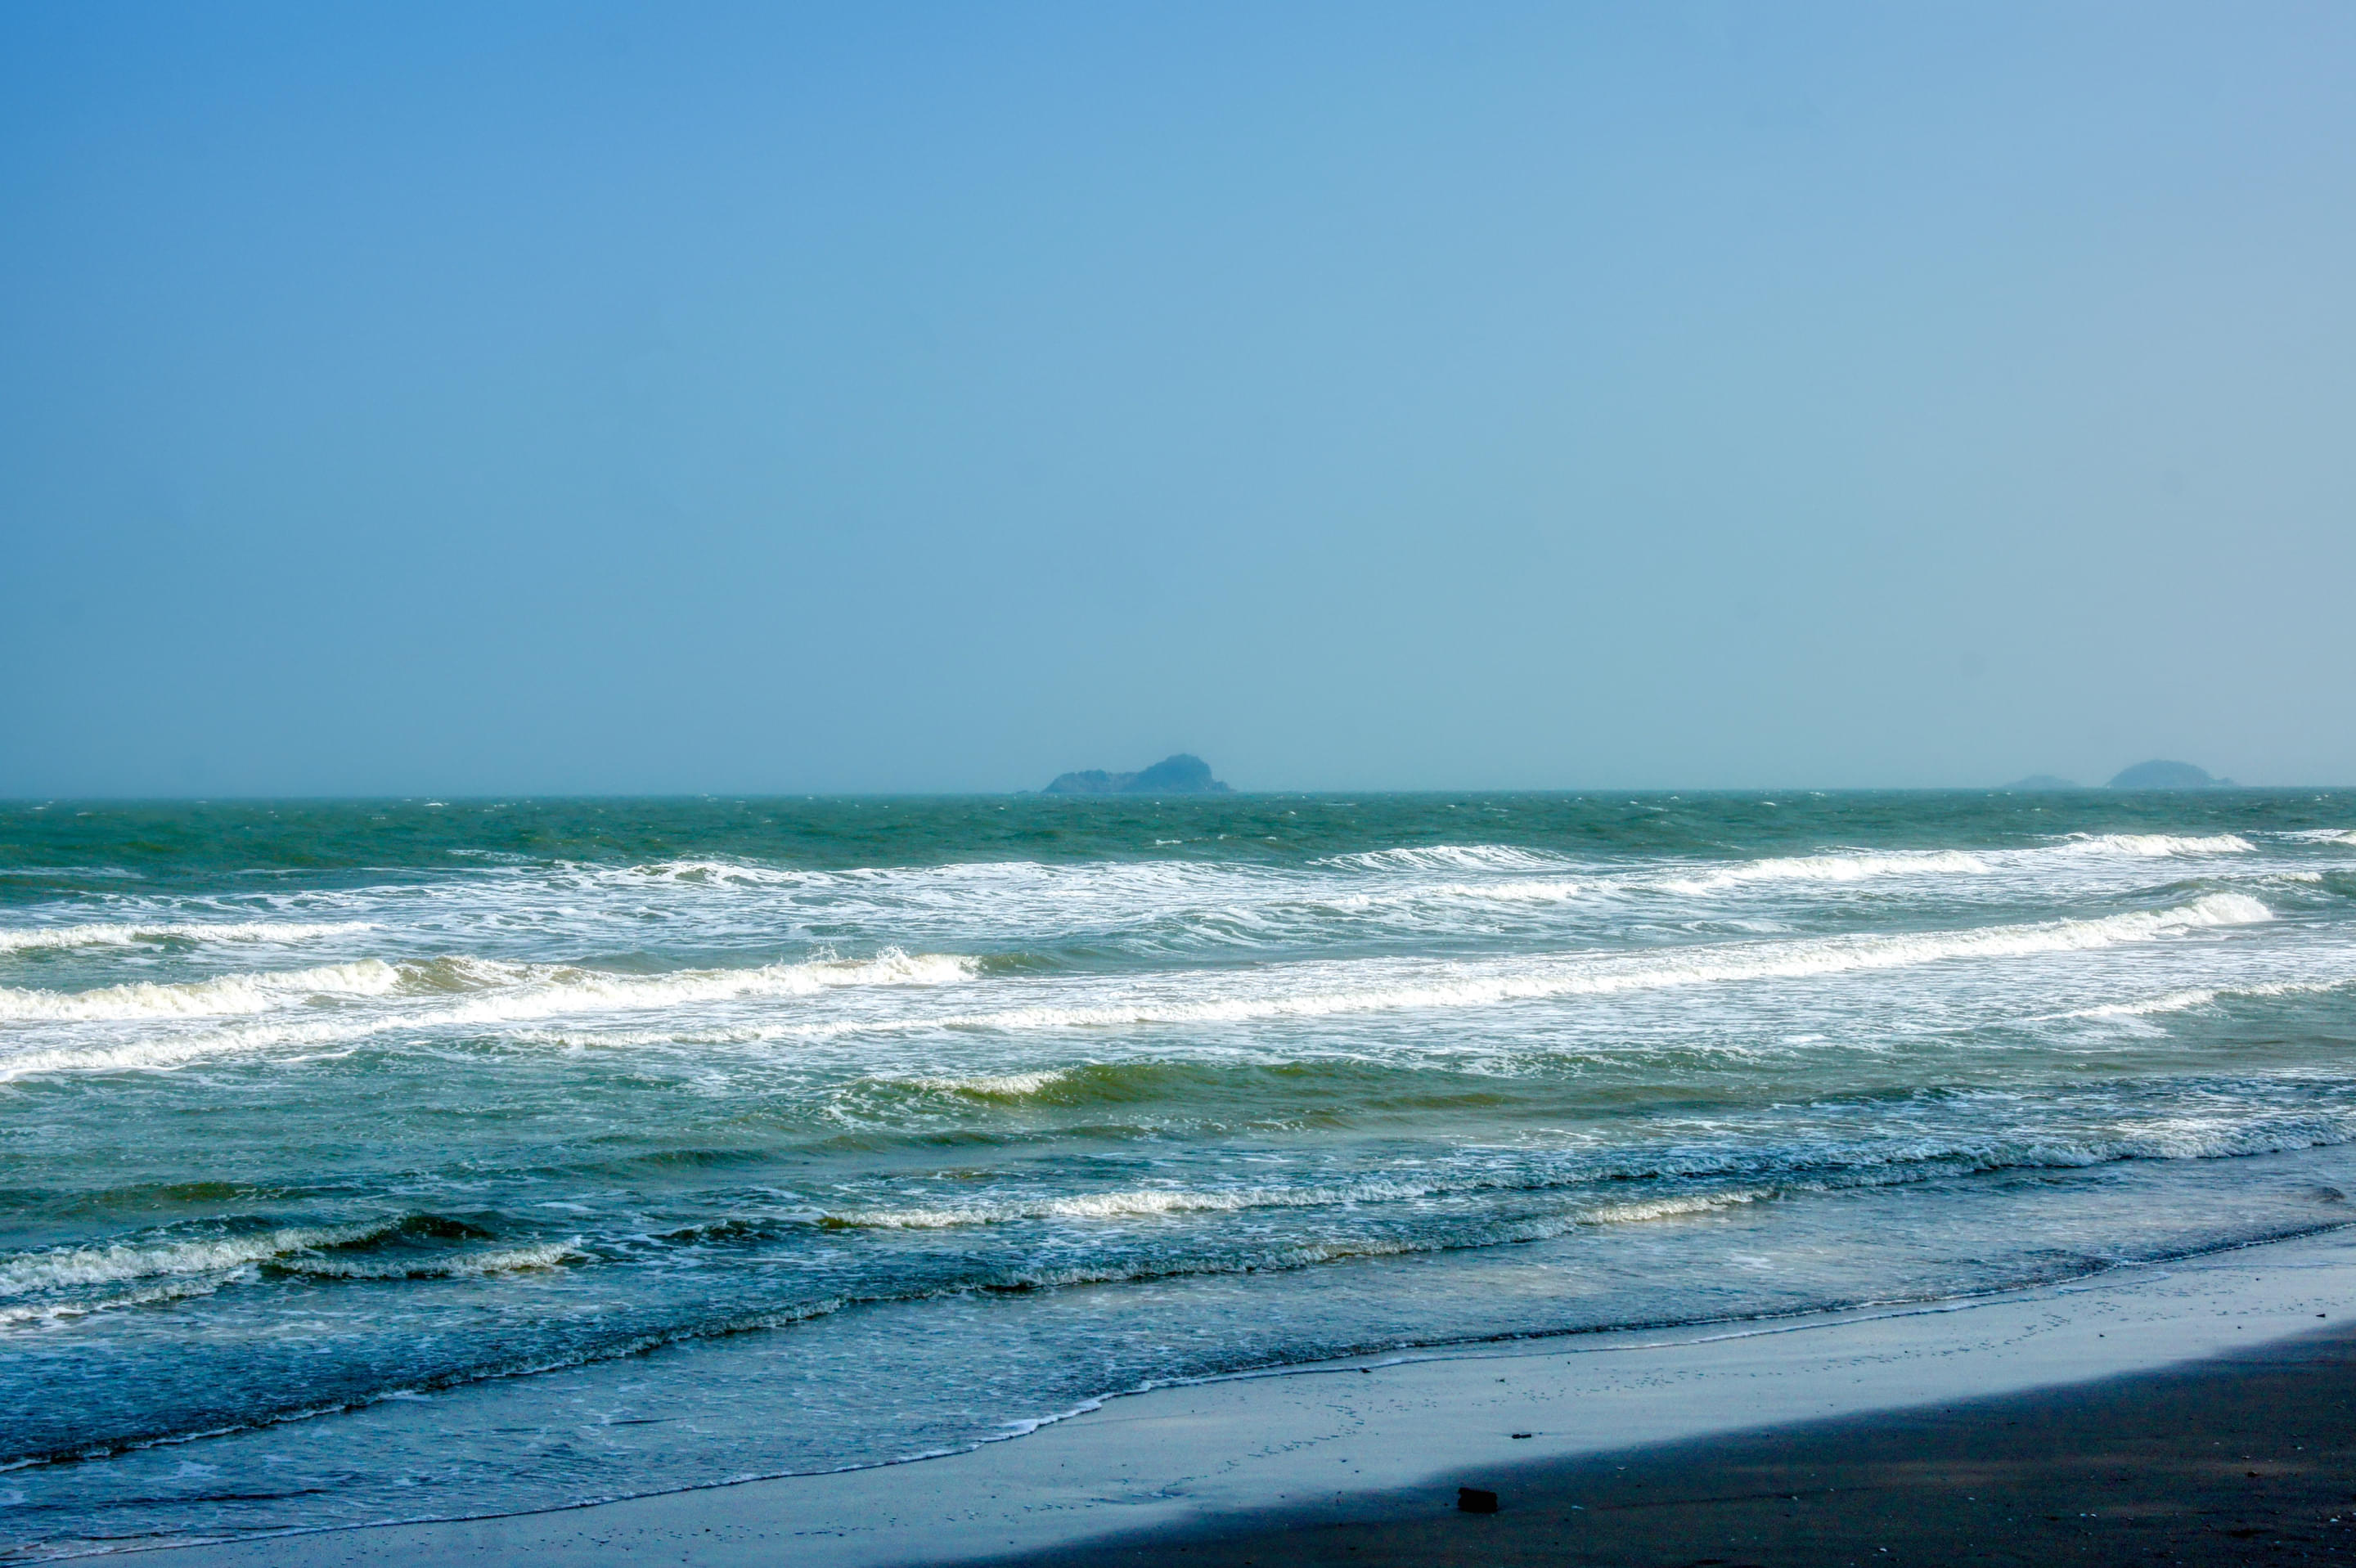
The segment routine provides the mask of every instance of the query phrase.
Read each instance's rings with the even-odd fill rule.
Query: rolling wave
[[[588,1257],[574,1243],[555,1243],[462,1253],[439,1258],[379,1260],[335,1256],[285,1255],[264,1260],[262,1266],[270,1272],[322,1279],[380,1281],[456,1279],[553,1269]]]
[[[74,993],[0,987],[0,1020],[91,1021],[261,1013],[288,1005],[327,999],[378,997],[395,991],[403,982],[402,971],[376,958],[302,970],[231,975],[201,981],[175,984],[140,982]]]
[[[0,1060],[0,1083],[48,1072],[165,1069],[201,1059],[276,1045],[333,1046],[394,1030],[510,1024],[572,1015],[647,1010],[743,998],[807,997],[849,987],[924,987],[957,984],[980,973],[977,960],[958,955],[914,955],[888,949],[864,960],[819,959],[752,968],[681,971],[648,976],[617,975],[568,966],[456,957],[394,966],[374,959],[334,969],[232,976],[180,986],[138,985],[73,994],[0,989],[0,1018],[78,1021],[138,1019],[262,1011],[317,997],[460,995],[466,999],[440,1007],[415,1008],[357,1018],[271,1025],[206,1036],[168,1037],[97,1046],[25,1051]],[[329,982],[349,978],[342,992]]]
[[[286,1227],[233,1236],[143,1243],[124,1243],[46,1251],[0,1258],[0,1298],[92,1285],[110,1285],[165,1276],[220,1274],[298,1253],[371,1241],[393,1232],[401,1222],[396,1219],[321,1227]]]
[[[352,934],[378,929],[375,923],[100,923],[73,925],[0,930],[0,953],[91,946],[115,946],[164,942],[287,944]]]
[[[1579,864],[1573,858],[1550,851],[1498,844],[1404,847],[1328,857],[1311,862],[1314,865],[1374,871],[1510,871],[1551,870]]]
[[[960,860],[917,866],[812,869],[734,859],[688,858],[620,866],[570,862],[487,868],[432,882],[250,895],[284,918],[241,923],[123,916],[107,922],[0,931],[0,952],[37,947],[132,945],[145,942],[298,942],[388,926],[461,950],[519,955],[549,939],[617,952],[649,944],[706,949],[846,940],[919,946],[1052,946],[1098,936],[1150,954],[1207,946],[1275,950],[1330,940],[1353,923],[1393,944],[1435,933],[1477,937],[1499,934],[1480,910],[1540,926],[1642,915],[1650,900],[1804,899],[1813,891],[1892,885],[1908,900],[1938,898],[1976,881],[1999,901],[2120,894],[2135,888],[2137,866],[2251,854],[2254,841],[2241,835],[2077,834],[2027,847],[1887,850],[1840,848],[1723,860],[1687,856],[1592,859],[1501,843],[1398,846],[1293,863],[1150,859],[1074,862]],[[337,923],[315,918],[330,911],[352,917]]]
[[[1317,987],[1188,1000],[1159,996],[1115,1005],[1019,1008],[976,1014],[818,1023],[762,1032],[809,1037],[921,1029],[1034,1030],[1191,1023],[1230,1023],[1400,1009],[1462,1008],[1573,996],[1601,996],[1697,985],[1807,977],[1903,967],[1960,958],[2005,958],[2099,949],[2208,928],[2244,926],[2273,918],[2264,903],[2244,894],[2217,892],[2173,909],[1945,933],[1826,938],[1794,943],[1742,944],[1622,957],[1588,955],[1444,968],[1433,976],[1368,987]],[[1348,972],[1349,965],[1297,965],[1321,973]]]
[[[1696,896],[1762,882],[1851,882],[1875,878],[1936,875],[1983,875],[1994,869],[1987,857],[1958,851],[1922,851],[1916,852],[1828,854],[1802,857],[1771,858],[1737,862],[1698,876],[1664,880],[1655,884],[1664,891]]]
[[[2252,852],[2255,846],[2240,835],[2182,836],[2160,834],[2075,834],[2064,841],[2065,847],[2086,852],[2116,854],[2148,859],[2245,853]]]
[[[487,1240],[487,1233],[471,1225],[427,1214],[408,1214],[330,1225],[284,1226],[237,1234],[157,1241],[128,1241],[0,1256],[0,1325],[47,1320],[207,1294],[257,1267],[266,1274],[345,1280],[453,1279],[557,1267],[586,1257],[576,1243],[544,1243],[490,1249],[447,1245]],[[420,1254],[418,1243],[437,1250]]]
[[[2300,995],[2321,995],[2356,985],[2356,975],[2324,979],[2265,983],[2208,988],[2187,988],[2150,998],[2094,1006],[2057,1016],[2079,1019],[2155,1016],[2211,1006],[2225,999],[2255,999]]]
[[[1145,995],[1114,1003],[1026,1005],[981,1012],[789,1020],[730,1032],[739,1039],[811,1038],[927,1031],[1079,1029],[1324,1017],[1405,1009],[1451,1009],[1697,986],[1822,976],[1966,959],[1998,959],[2083,951],[2265,922],[2272,912],[2246,893],[2213,893],[2172,908],[2099,917],[1934,932],[1434,964],[1392,960],[1314,961],[1248,970],[1164,974]],[[164,1069],[203,1058],[281,1046],[334,1047],[391,1030],[498,1026],[753,998],[808,997],[843,987],[936,987],[978,978],[981,967],[972,957],[885,951],[872,957],[639,976],[477,959],[448,959],[396,967],[377,962],[278,976],[233,976],[181,987],[129,986],[89,993],[0,992],[0,1007],[36,1019],[117,1019],[262,1010],[322,996],[336,1000],[330,982],[348,981],[348,996],[458,994],[449,1004],[187,1036],[22,1051],[0,1061],[0,1082],[47,1072]]]

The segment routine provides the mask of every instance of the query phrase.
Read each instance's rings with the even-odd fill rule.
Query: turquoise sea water
[[[437,802],[0,805],[0,1553],[28,1557],[179,1538],[509,1509],[905,1457],[997,1438],[1142,1384],[1400,1344],[1733,1317],[1970,1292],[2348,1221],[2356,1150],[2356,794],[2224,791],[2179,795],[1941,794]]]

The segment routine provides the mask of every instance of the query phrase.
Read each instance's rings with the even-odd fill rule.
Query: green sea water
[[[199,803],[0,805],[0,1547],[19,1554],[525,1507],[903,1458],[1014,1435],[1121,1390],[1373,1348],[1946,1296],[2345,1222],[2356,1169],[2356,795],[2226,789],[2182,794],[2003,793]]]

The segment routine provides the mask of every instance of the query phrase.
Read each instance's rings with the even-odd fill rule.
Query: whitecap
[[[298,970],[231,975],[201,981],[173,984],[140,982],[75,992],[0,987],[0,1019],[84,1021],[259,1013],[293,1003],[319,999],[377,997],[396,989],[403,977],[395,966],[373,958],[351,963]]]
[[[99,923],[58,926],[0,929],[0,952],[130,944],[160,942],[288,944],[325,939],[379,929],[373,923],[303,923],[280,922],[210,923]]]
[[[2146,858],[2218,855],[2252,852],[2254,845],[2240,835],[2182,836],[2161,834],[2115,834],[2072,835],[2067,844],[2081,852],[2112,854]]]

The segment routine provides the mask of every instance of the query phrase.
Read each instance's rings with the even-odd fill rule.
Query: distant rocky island
[[[1136,773],[1111,773],[1099,769],[1070,772],[1058,775],[1042,793],[1055,795],[1173,794],[1231,794],[1229,785],[1214,778],[1210,765],[1192,754],[1179,753]]]
[[[2201,767],[2182,762],[2154,760],[2134,764],[2109,780],[2110,788],[2137,790],[2223,788],[2236,787],[2233,780],[2212,776]]]
[[[2213,776],[2196,765],[2175,761],[2151,760],[2127,767],[2109,781],[2107,788],[2126,790],[2231,788],[2239,787],[2232,779]],[[2008,792],[2028,793],[2074,790],[2089,787],[2056,775],[2040,773],[2029,775],[1999,787]]]

